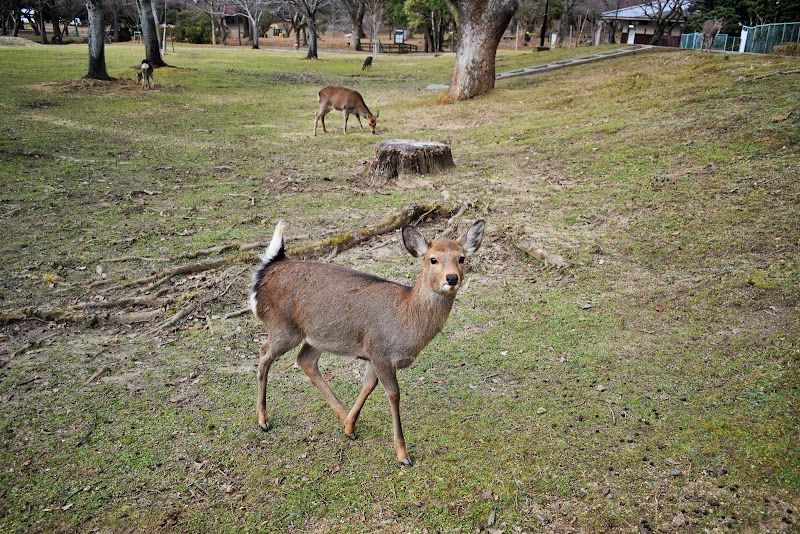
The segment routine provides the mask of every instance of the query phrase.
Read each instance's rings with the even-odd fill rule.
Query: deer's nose
[[[446,274],[446,279],[447,283],[451,286],[455,286],[458,284],[459,280],[459,276],[456,274],[448,274],[447,276]]]

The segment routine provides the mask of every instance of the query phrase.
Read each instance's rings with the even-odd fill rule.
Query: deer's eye
[[[460,256],[459,259],[459,263],[462,264],[465,262],[465,258],[464,256]]]
[[[430,258],[430,263],[435,265],[436,264],[438,263],[438,260],[435,258]]]

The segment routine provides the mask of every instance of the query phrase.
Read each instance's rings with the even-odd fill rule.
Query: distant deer
[[[344,133],[346,133],[348,119],[352,112],[358,119],[359,125],[363,131],[363,124],[360,122],[362,117],[367,119],[370,130],[372,134],[376,133],[377,118],[379,117],[379,112],[373,115],[366,105],[361,94],[355,91],[342,87],[328,86],[319,91],[318,95],[319,105],[319,109],[315,116],[314,133],[316,137],[317,125],[321,120],[323,132],[327,132],[325,125],[325,115],[334,109],[338,111],[343,111],[344,115]]]
[[[429,342],[444,326],[463,278],[465,257],[475,252],[482,242],[485,223],[480,219],[458,240],[442,239],[429,241],[414,227],[404,227],[402,233],[404,246],[413,257],[421,258],[422,270],[411,288],[361,272],[330,264],[286,259],[283,238],[284,222],[279,223],[255,273],[250,296],[251,309],[262,322],[268,334],[268,341],[261,346],[257,374],[259,386],[257,401],[258,423],[263,430],[271,429],[266,404],[267,377],[271,366],[276,359],[302,342],[296,361],[330,405],[349,438],[355,439],[355,424],[366,399],[380,381],[389,397],[397,459],[404,465],[412,465],[403,436],[399,409],[400,393],[395,371],[410,366]],[[318,361],[322,352],[364,360],[366,365],[360,394],[349,412],[334,394],[318,369]]]
[[[371,70],[373,60],[373,56],[367,56],[364,60],[363,64],[362,65],[362,71],[367,70]]]
[[[152,89],[154,88],[153,77],[153,66],[147,59],[143,59],[141,64],[138,68],[137,75],[137,83],[141,84],[141,88],[143,91],[145,87]]]
[[[702,26],[703,36],[703,47],[706,51],[710,51],[716,36],[724,25],[724,21],[721,19],[711,19],[704,22]]]

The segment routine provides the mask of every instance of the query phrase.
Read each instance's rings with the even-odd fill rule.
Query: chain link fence
[[[800,42],[800,22],[796,23],[782,23],[762,25],[750,27],[743,25],[741,37],[717,34],[711,48],[713,50],[756,53],[770,53],[775,45],[790,42]],[[698,33],[681,34],[680,48],[691,49],[703,49],[703,33]]]
[[[800,22],[796,23],[783,23],[762,25],[751,27],[743,26],[742,39],[745,40],[745,47],[739,51],[754,53],[769,53],[775,45],[790,42],[800,42]]]
[[[717,34],[711,46],[711,50],[739,51],[741,38],[737,36],[730,36],[727,34]],[[681,35],[680,48],[701,50],[703,47],[703,33],[697,31],[696,33],[684,34]]]

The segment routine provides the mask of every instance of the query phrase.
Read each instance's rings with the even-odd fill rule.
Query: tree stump
[[[453,160],[450,147],[441,143],[400,139],[382,141],[377,150],[375,160],[369,165],[368,174],[373,186],[380,186],[390,180],[394,180],[407,174],[429,174],[455,166]]]

